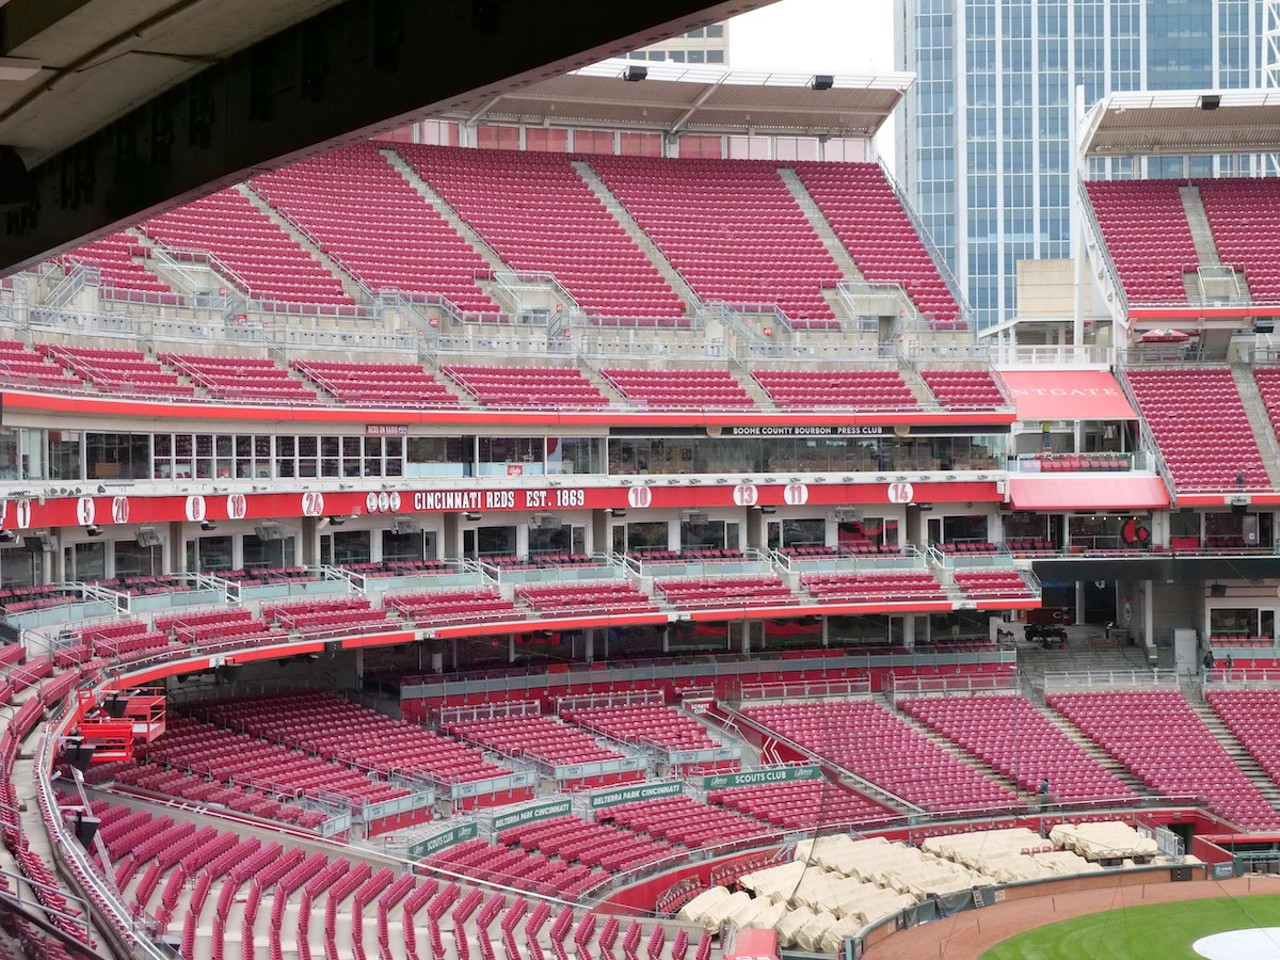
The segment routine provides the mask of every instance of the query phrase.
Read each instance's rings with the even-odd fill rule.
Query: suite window
[[[52,431],[48,432],[48,446],[49,480],[83,480],[82,461],[82,434],[77,431]]]
[[[466,455],[468,448],[462,437],[426,437],[408,437],[404,442],[405,454],[405,475],[411,477],[450,476],[470,475],[470,457]]]
[[[150,435],[139,434],[88,433],[86,437],[86,457],[88,480],[136,480],[149,478],[152,472]]]

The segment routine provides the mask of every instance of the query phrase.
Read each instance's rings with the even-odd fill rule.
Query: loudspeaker
[[[90,848],[101,824],[100,818],[90,815],[85,815],[82,811],[77,813],[74,825],[74,832],[77,839],[86,850]]]
[[[66,737],[63,752],[64,759],[73,767],[83,773],[87,771],[91,763],[95,748],[93,744],[85,743],[82,737],[76,736]]]

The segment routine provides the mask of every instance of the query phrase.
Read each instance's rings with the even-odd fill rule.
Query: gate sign
[[[784,501],[790,505],[801,505],[806,504],[809,498],[809,493],[807,485],[802,483],[790,483],[784,489]]]
[[[750,786],[771,783],[820,780],[823,776],[820,767],[813,765],[794,767],[781,767],[745,772],[705,776],[702,781],[703,788],[709,790]]]
[[[739,484],[734,489],[734,501],[736,505],[749,507],[756,505],[758,498],[758,489],[755,485],[749,484]]]
[[[409,858],[418,859],[431,855],[456,844],[475,838],[478,833],[477,823],[471,822],[457,825],[434,835],[423,841],[409,846],[407,851]]]
[[[542,820],[570,814],[572,801],[566,797],[534,804],[506,814],[495,816],[492,826],[496,832]]]
[[[115,496],[112,502],[112,520],[114,524],[127,524],[129,517],[129,500],[127,496]]]
[[[206,518],[206,505],[205,498],[199,494],[186,497],[185,512],[187,520],[191,522],[203,522]]]
[[[681,795],[684,791],[684,785],[681,780],[642,783],[632,786],[592,794],[589,799],[589,808],[595,810],[641,800]]]
[[[912,484],[908,482],[898,482],[888,485],[888,499],[890,503],[900,504],[904,504],[912,502],[914,498],[914,492]]]
[[[95,522],[96,512],[96,505],[94,499],[90,497],[80,497],[77,501],[77,519],[80,525],[85,526],[91,525]]]

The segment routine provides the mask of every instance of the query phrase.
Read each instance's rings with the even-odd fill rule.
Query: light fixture
[[[767,505],[763,506],[758,506],[753,509],[757,510],[760,513],[766,515],[771,515],[776,513],[778,509],[774,506]]]
[[[1218,94],[1204,94],[1199,96],[1198,100],[1198,104],[1201,110],[1206,111],[1216,110],[1221,104],[1221,96]]]
[[[217,529],[217,524],[213,521],[207,519],[200,522],[200,528],[204,531],[211,531]]]
[[[642,65],[629,65],[622,71],[622,80],[629,82],[637,82],[645,80],[648,75],[647,67]]]
[[[97,524],[91,524],[85,527],[85,533],[90,537],[98,537],[102,535],[103,531]]]
[[[832,89],[834,82],[834,77],[831,75],[815,75],[810,82],[810,88],[815,91],[826,91]]]
[[[327,517],[330,526],[340,526],[346,523],[347,517],[332,515]]]
[[[667,480],[668,485],[677,485],[680,483],[680,479],[674,477]]]
[[[789,478],[789,483],[797,483],[801,482],[802,477],[793,476]]]
[[[9,543],[15,542],[18,538],[16,533],[12,530],[9,530],[0,530],[0,542]]]
[[[856,477],[852,475],[847,475],[842,477],[842,482],[847,483],[851,483],[855,481]]]
[[[483,515],[481,513],[473,512],[468,512],[464,514],[464,518],[468,521],[473,522],[481,520]]]
[[[689,479],[688,482],[691,485],[698,485],[702,482],[700,478],[695,477]]]
[[[97,493],[101,495],[106,493],[107,489],[104,484],[99,484],[97,488]]]
[[[728,478],[722,477],[718,477],[716,481],[717,484],[728,484]]]
[[[618,508],[606,508],[604,512],[607,515],[616,518],[621,518],[626,516],[626,511]]]

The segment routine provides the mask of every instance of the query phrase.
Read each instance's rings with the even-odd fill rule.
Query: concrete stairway
[[[1221,261],[1198,187],[1193,185],[1183,185],[1178,189],[1198,257],[1201,266],[1222,266]]]
[[[512,270],[477,232],[459,216],[449,204],[427,184],[399,154],[392,150],[381,150],[382,154],[388,161],[428,204],[447,221],[452,228],[459,234],[483,257],[490,269],[497,271]]]
[[[1096,760],[1103,767],[1141,796],[1155,796],[1156,794],[1121,763],[1083,733],[1054,708],[1045,705],[1037,707],[1043,715],[1068,738]]]
[[[751,398],[759,409],[769,411],[779,409],[773,400],[752,374],[745,364],[734,359],[730,364],[730,369],[737,381]]]
[[[1032,792],[1022,788],[1013,780],[989,764],[974,756],[941,734],[897,708],[886,696],[884,700],[892,712],[918,733],[959,760],[977,769],[989,779],[1013,791],[1022,803],[1030,805],[1036,798]]]
[[[1063,649],[1044,649],[1038,644],[1019,639],[1017,648],[1019,672],[1025,694],[1038,702],[1043,702],[1044,674],[1051,672],[1145,671],[1150,669],[1142,649],[1106,640],[1102,631],[1083,627],[1069,627],[1068,633],[1069,638]]]
[[[587,379],[601,391],[609,400],[612,405],[623,407],[629,406],[630,402],[599,370],[588,362],[578,364]]]
[[[1239,302],[1242,293],[1249,301],[1246,278],[1243,273],[1223,263],[1216,245],[1199,188],[1193,185],[1183,185],[1178,189],[1202,271],[1201,275],[1189,275],[1184,278],[1189,299],[1192,303],[1226,301]]]
[[[234,188],[248,199],[259,210],[282,230],[313,259],[317,261],[342,282],[343,292],[357,304],[368,305],[372,302],[365,289],[349,273],[318,246],[314,241],[301,231],[248,185],[241,183]]]
[[[1270,779],[1247,749],[1230,730],[1223,719],[1206,703],[1188,700],[1191,707],[1234,762],[1239,767],[1273,807],[1280,809],[1280,787]]]
[[[1249,421],[1250,428],[1258,447],[1272,488],[1280,488],[1280,447],[1250,365],[1234,364],[1230,368]]]
[[[789,168],[779,168],[779,174],[795,199],[798,206],[847,280],[859,283],[866,283],[866,278],[838,238],[832,226],[794,170]]]
[[[936,408],[939,402],[919,372],[911,363],[900,363],[897,368],[904,381],[921,407],[927,408],[931,407]]]
[[[614,218],[623,228],[676,293],[688,306],[688,313],[692,313],[700,301],[697,295],[648,235],[642,230],[632,215],[609,189],[592,166],[587,161],[573,161],[574,168]]]
[[[801,210],[846,280],[857,283],[866,283],[866,278],[839,239],[830,223],[793,169],[780,167],[778,172]],[[845,322],[853,320],[836,290],[823,290],[825,300],[838,318]]]

